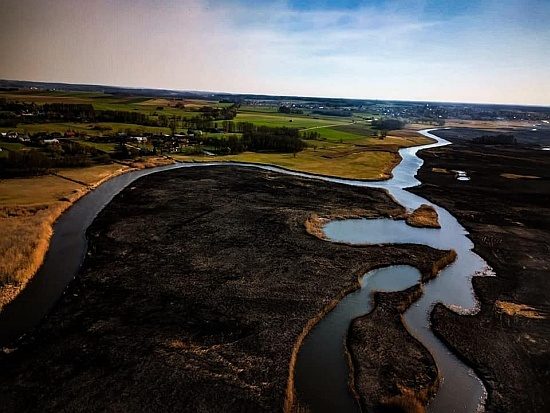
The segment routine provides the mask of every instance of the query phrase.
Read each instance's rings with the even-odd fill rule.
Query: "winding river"
[[[232,163],[178,164],[128,173],[111,179],[78,201],[56,222],[49,249],[42,267],[19,296],[0,313],[0,346],[9,344],[29,331],[45,316],[77,273],[87,250],[86,230],[100,211],[124,188],[140,177],[156,172],[183,167],[206,167],[230,165],[253,167],[303,177],[350,185],[386,189],[396,201],[411,211],[422,204],[432,205],[437,210],[441,226],[440,230],[412,228],[401,221],[385,219],[352,219],[330,222],[324,229],[330,241],[363,244],[398,243],[418,243],[441,249],[454,249],[457,253],[457,260],[440,272],[439,276],[424,285],[424,295],[404,315],[408,330],[433,354],[442,379],[439,391],[427,408],[432,412],[476,412],[482,408],[487,395],[484,387],[473,371],[453,356],[431,332],[429,325],[429,315],[435,303],[440,302],[451,308],[467,312],[475,312],[477,304],[471,285],[471,277],[489,270],[487,264],[472,251],[473,245],[464,229],[453,216],[444,209],[404,189],[420,184],[415,176],[423,161],[415,155],[420,150],[450,144],[426,130],[422,134],[435,140],[435,143],[400,150],[402,161],[394,168],[391,180],[370,182],[319,176],[287,170],[273,166]],[[417,283],[420,275],[416,269],[406,266],[392,266],[368,272],[361,280],[362,288],[344,298],[308,335],[298,356],[296,389],[298,396],[309,404],[313,411],[358,411],[358,407],[348,390],[348,367],[344,352],[343,337],[352,319],[370,311],[372,291],[399,291]],[[320,376],[328,380],[312,380]]]

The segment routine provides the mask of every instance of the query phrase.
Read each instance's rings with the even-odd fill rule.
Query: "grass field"
[[[81,189],[81,185],[50,175],[28,178],[17,178],[0,180],[0,207],[31,206],[51,204],[72,193],[77,190]]]
[[[275,113],[255,112],[251,112],[239,111],[235,120],[237,122],[250,122],[260,126],[285,127],[290,127],[303,129],[331,125],[342,125],[351,123],[351,119],[333,118],[316,118],[303,115],[291,115]]]
[[[52,103],[91,104],[97,110],[133,111],[149,115],[155,113],[170,116],[175,115],[185,117],[189,117],[198,116],[197,112],[193,110],[205,106],[225,107],[232,105],[229,103],[219,103],[215,101],[197,100],[183,100],[185,108],[175,108],[177,101],[163,98],[158,99],[146,97],[134,96],[115,96],[108,94],[81,92],[39,91],[32,91],[25,90],[19,91],[0,92],[0,96],[10,100],[41,104]],[[157,109],[160,107],[164,108],[161,110]]]
[[[360,140],[374,135],[369,123],[364,120],[357,117],[332,117],[317,115],[292,115],[282,114],[275,111],[270,112],[269,109],[264,107],[258,108],[247,106],[245,109],[241,108],[235,120],[237,122],[250,122],[259,126],[284,127],[289,127],[318,132],[322,139],[332,142],[343,142]]]
[[[49,91],[33,91],[0,92],[0,96],[7,99],[39,104],[52,103],[67,103],[90,104],[97,110],[108,110],[137,112],[153,117],[161,115],[170,117],[174,115],[184,118],[189,118],[199,116],[197,110],[204,106],[225,107],[232,104],[205,100],[196,100],[188,99],[181,101],[163,98],[154,98],[134,96],[116,96],[98,93]],[[259,126],[280,127],[284,126],[302,129],[315,129],[325,139],[335,142],[360,139],[371,135],[370,129],[364,120],[356,116],[349,118],[302,114],[290,115],[278,113],[277,107],[255,106],[242,106],[233,122],[250,122]],[[45,132],[64,132],[69,130],[86,133],[91,136],[98,136],[105,133],[125,132],[129,130],[154,133],[169,133],[169,128],[148,127],[132,124],[102,123],[92,124],[67,122],[63,123],[19,124],[15,130],[28,133]],[[93,129],[94,124],[111,129],[104,132]],[[11,131],[15,128],[0,128],[0,132]],[[175,106],[182,103],[186,106],[183,109]],[[357,121],[361,123],[352,125],[352,121]]]
[[[78,197],[84,190],[83,186],[59,177],[49,176],[42,176],[33,178],[0,180],[0,225],[2,232],[0,239],[0,309],[11,300],[34,274],[41,264],[47,250],[52,231],[52,226],[56,219],[71,203],[60,199]]]
[[[393,167],[401,160],[397,152],[399,148],[425,144],[432,140],[417,134],[406,137],[395,137],[389,136],[382,140],[375,138],[363,138],[341,143],[337,143],[326,141],[308,141],[309,147],[305,150],[296,154],[262,153],[246,152],[238,155],[216,156],[196,156],[172,155],[176,160],[187,162],[198,162],[235,161],[270,164],[304,172],[355,179],[377,180],[390,178]],[[312,145],[318,146],[315,150]]]
[[[101,151],[109,153],[114,153],[117,146],[117,144],[115,143],[108,143],[94,142],[87,140],[77,140],[77,142],[81,143],[81,144],[93,147]]]
[[[48,175],[39,177],[7,179],[0,180],[0,226],[1,230],[0,245],[0,309],[14,298],[40,267],[48,247],[53,225],[62,212],[89,190],[88,185],[82,185],[59,176]],[[102,165],[86,168],[60,170],[60,175],[92,185],[131,168],[115,164],[111,165]]]
[[[71,168],[63,169],[57,172],[57,175],[81,182],[90,185],[95,185],[104,179],[120,173],[129,169],[129,167],[118,164],[107,164],[105,165],[98,165],[85,168]]]
[[[18,151],[24,148],[24,145],[20,143],[2,142],[0,142],[0,149],[1,149],[0,153],[0,157],[7,157],[9,151]]]
[[[143,126],[135,124],[98,122],[99,123],[79,123],[68,122],[64,123],[55,123],[19,124],[16,128],[0,127],[0,132],[16,131],[22,133],[26,133],[49,132],[47,133],[58,132],[63,133],[67,131],[83,132],[91,136],[99,136],[103,134],[107,134],[121,132],[125,132],[129,130],[138,132],[139,133],[170,133],[170,129],[168,128]],[[105,131],[94,129],[94,126],[105,128],[107,129]]]
[[[396,153],[379,151],[367,151],[352,153],[346,156],[330,159],[319,156],[318,152],[309,149],[297,154],[294,158],[293,154],[267,154],[248,152],[237,155],[232,155],[212,158],[182,157],[174,156],[179,160],[210,161],[236,161],[271,164],[298,171],[349,178],[366,179],[372,180],[388,178],[391,171],[400,159]]]
[[[309,148],[297,154],[265,153],[246,152],[236,155],[210,157],[202,156],[191,156],[173,155],[175,159],[189,162],[236,161],[271,164],[294,170],[318,174],[336,176],[347,178],[375,180],[388,178],[392,169],[401,160],[395,151],[372,151],[367,148],[351,149],[344,145],[334,147],[328,146],[316,150]]]

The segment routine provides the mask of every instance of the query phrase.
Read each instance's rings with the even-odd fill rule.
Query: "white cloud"
[[[542,72],[550,63],[544,48],[550,41],[548,29],[532,29],[513,20],[513,6],[489,5],[478,16],[465,15],[443,20],[429,20],[423,16],[421,4],[411,10],[364,8],[353,10],[300,11],[289,8],[285,2],[275,2],[259,6],[201,0],[179,1],[123,1],[101,0],[73,1],[5,0],[0,7],[1,46],[0,51],[0,77],[26,79],[185,89],[281,94],[447,100],[494,101],[549,103],[550,86],[544,77],[534,79],[529,76]],[[524,86],[520,93],[519,82]]]

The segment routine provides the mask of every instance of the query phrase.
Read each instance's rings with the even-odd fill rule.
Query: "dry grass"
[[[0,310],[18,294],[41,266],[49,245],[53,225],[59,216],[79,198],[106,180],[133,169],[128,166],[114,164],[95,166],[87,168],[61,170],[57,176],[52,175],[27,178],[0,180],[0,226],[2,233],[0,240]],[[138,162],[140,169],[175,162],[166,158],[153,158]]]
[[[495,306],[499,312],[501,312],[513,317],[513,316],[517,316],[535,319],[543,319],[546,317],[534,308],[528,305],[498,300],[495,302]]]
[[[0,211],[0,225],[2,229],[2,237],[0,237],[0,310],[14,298],[36,272],[42,263],[49,245],[49,241],[52,234],[52,225],[62,212],[72,204],[68,202],[58,201],[47,205],[25,208],[3,207]]]
[[[94,186],[106,178],[108,179],[121,173],[126,172],[129,168],[128,166],[124,166],[117,164],[108,164],[106,165],[99,165],[86,168],[73,168],[60,170],[57,175],[82,182],[88,185]]]
[[[366,218],[377,218],[371,212],[361,209],[351,208],[344,210],[335,210],[333,213],[323,216],[313,213],[308,217],[304,223],[307,232],[321,239],[326,240],[326,235],[323,229],[327,223],[333,220],[355,219]],[[396,217],[400,217],[400,212],[396,210],[392,216]]]
[[[503,173],[499,176],[509,179],[540,179],[540,177],[539,176],[525,175],[521,175],[509,173]]]
[[[18,206],[29,207],[27,206],[50,204],[82,188],[82,185],[54,176],[49,175],[30,178],[20,178],[0,180],[0,207],[13,207]]]
[[[383,403],[381,411],[385,412],[400,413],[424,413],[427,411],[421,402],[413,395],[409,394],[403,394],[401,395],[392,397]]]
[[[450,119],[445,120],[445,127],[477,128],[488,129],[513,128],[519,128],[532,127],[532,122],[524,121],[512,121],[504,120],[500,121],[498,120],[492,121],[472,120]]]
[[[438,215],[435,209],[431,206],[426,204],[422,204],[421,206],[407,216],[406,221],[407,224],[414,227],[427,228],[441,228],[438,219]]]
[[[370,151],[363,148],[335,157],[334,156],[344,148],[334,147],[316,150],[309,148],[297,154],[263,153],[246,152],[236,155],[210,157],[200,156],[174,156],[177,160],[198,162],[227,161],[236,161],[261,164],[268,164],[303,172],[317,174],[356,179],[373,180],[388,179],[391,175],[391,171],[400,161],[399,155],[393,152],[376,150]],[[344,149],[348,151],[349,147]]]
[[[313,235],[321,239],[326,239],[325,234],[323,230],[324,225],[330,220],[328,219],[319,217],[316,213],[312,213],[304,223],[306,230],[309,234]]]
[[[431,278],[436,277],[439,272],[444,268],[452,263],[456,260],[457,255],[456,251],[452,250],[449,250],[447,254],[437,261],[433,263],[432,268],[431,274]],[[427,280],[422,280],[425,281]]]
[[[396,132],[399,136],[388,136],[382,140],[374,138],[362,138],[347,142],[338,143],[331,141],[307,141],[310,147],[296,154],[266,153],[245,152],[237,155],[219,156],[190,156],[173,154],[174,159],[186,162],[208,162],[235,161],[274,165],[293,170],[309,173],[354,179],[373,180],[387,179],[391,177],[391,172],[401,159],[397,152],[399,148],[414,146],[432,142],[432,140],[410,130]]]
[[[174,164],[175,160],[171,158],[162,156],[154,157],[139,158],[133,161],[128,163],[128,166],[138,169],[143,169],[150,168],[167,165]]]

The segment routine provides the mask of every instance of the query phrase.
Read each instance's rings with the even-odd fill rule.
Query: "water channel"
[[[418,243],[441,249],[454,249],[457,253],[457,260],[424,286],[424,295],[405,314],[407,328],[431,353],[436,361],[442,380],[438,393],[428,406],[430,412],[476,412],[482,407],[486,397],[485,389],[473,371],[453,356],[431,332],[429,325],[429,314],[434,304],[440,302],[452,308],[464,311],[475,311],[477,303],[471,287],[471,277],[487,270],[487,264],[472,251],[473,246],[465,230],[452,215],[442,208],[404,189],[420,184],[415,176],[423,161],[415,155],[419,150],[450,144],[426,130],[420,132],[436,143],[400,150],[402,161],[393,170],[393,177],[386,181],[362,181],[312,175],[271,166],[236,163],[208,163],[178,164],[128,173],[111,179],[81,199],[60,217],[54,227],[54,233],[42,267],[19,296],[0,313],[0,346],[12,343],[39,323],[52,307],[79,270],[87,249],[86,230],[100,211],[124,188],[140,177],[156,172],[185,167],[223,167],[229,165],[252,167],[297,176],[356,186],[386,189],[395,200],[411,211],[422,204],[433,205],[438,213],[441,226],[440,230],[411,228],[402,221],[384,219],[353,219],[330,222],[324,229],[330,241],[362,244],[397,243]],[[348,366],[344,354],[342,332],[346,332],[351,319],[369,312],[372,305],[370,298],[372,291],[399,291],[418,282],[419,274],[415,268],[404,266],[392,266],[368,272],[361,281],[363,288],[345,297],[338,306],[317,325],[306,339],[298,357],[297,378],[306,377],[306,381],[297,381],[297,394],[308,401],[316,397],[318,402],[311,402],[312,411],[357,411],[357,406],[347,389]],[[336,375],[327,380],[327,390],[318,386],[312,377],[327,374],[327,364]],[[308,355],[309,347],[314,353]]]

